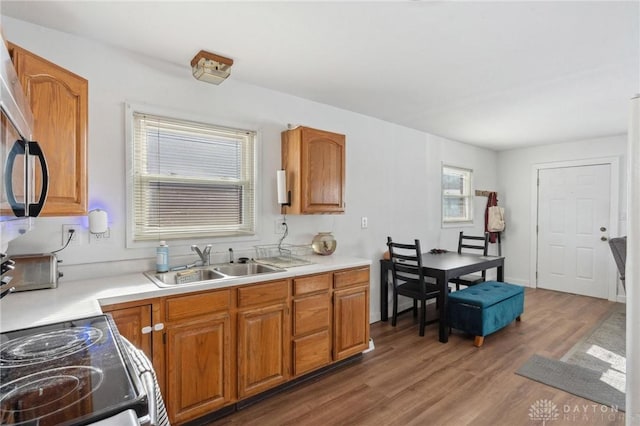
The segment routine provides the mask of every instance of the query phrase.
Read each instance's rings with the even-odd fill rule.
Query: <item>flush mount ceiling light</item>
[[[233,64],[233,60],[228,58],[224,57],[202,50],[191,60],[193,76],[199,80],[218,85],[230,75],[230,69]]]

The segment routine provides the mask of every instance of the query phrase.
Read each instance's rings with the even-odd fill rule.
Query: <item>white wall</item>
[[[188,63],[178,65],[166,63],[3,16],[3,31],[7,39],[89,80],[89,206],[106,208],[110,216],[111,238],[99,244],[89,244],[86,232],[81,246],[70,246],[59,254],[65,275],[60,284],[89,277],[153,269],[155,252],[154,244],[138,248],[125,247],[125,101],[144,103],[222,125],[245,126],[260,132],[262,178],[260,182],[260,233],[254,241],[170,241],[171,265],[195,259],[188,249],[191,243],[213,243],[216,256],[226,256],[228,247],[253,255],[253,245],[276,243],[279,236],[274,233],[274,222],[280,218],[275,192],[275,170],[280,169],[280,133],[290,122],[347,134],[347,159],[346,214],[339,215],[287,216],[290,233],[286,242],[307,245],[318,231],[333,231],[339,244],[336,253],[372,259],[371,320],[379,319],[379,260],[389,234],[396,240],[421,239],[424,249],[439,247],[455,249],[458,229],[440,230],[440,169],[443,162],[473,169],[477,189],[492,189],[496,187],[496,153],[434,136],[369,117],[239,82],[232,76],[220,86],[199,82],[191,76]],[[11,254],[51,251],[60,247],[62,241],[61,224],[86,224],[86,217],[38,218],[33,232],[9,244]],[[477,229],[482,232],[484,198],[476,202]],[[361,216],[368,216],[369,229],[360,229]]]
[[[627,139],[626,134],[589,140],[555,144],[522,149],[503,151],[498,154],[498,169],[500,204],[505,207],[506,230],[503,234],[503,248],[508,255],[508,261],[505,266],[505,280],[515,283],[534,286],[530,282],[531,239],[535,237],[531,233],[532,219],[531,215],[533,198],[532,189],[532,169],[534,165],[546,163],[612,157],[620,157],[619,182],[619,206],[620,220],[618,224],[618,233],[623,236],[626,232],[626,159]]]

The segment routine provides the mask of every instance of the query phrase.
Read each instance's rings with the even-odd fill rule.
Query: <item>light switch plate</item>
[[[361,228],[364,229],[368,228],[368,218],[366,217],[362,217],[361,220]]]

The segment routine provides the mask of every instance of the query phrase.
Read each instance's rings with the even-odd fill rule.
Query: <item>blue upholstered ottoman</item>
[[[524,287],[496,281],[488,281],[449,294],[448,315],[449,327],[467,332],[475,336],[474,346],[480,347],[483,343],[484,337],[506,326],[514,320],[519,320],[524,308]]]

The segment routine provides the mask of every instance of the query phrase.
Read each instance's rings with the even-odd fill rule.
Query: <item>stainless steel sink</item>
[[[214,266],[213,270],[222,274],[234,277],[252,275],[275,272],[282,272],[284,269],[251,262],[248,263],[225,264],[215,265]]]
[[[159,273],[154,271],[145,272],[146,276],[157,285],[161,287],[172,287],[178,285],[197,283],[221,279],[227,278],[222,274],[209,268],[195,268],[177,271],[171,271],[163,273]]]
[[[152,271],[143,273],[158,286],[163,288],[189,284],[198,284],[217,281],[244,276],[258,275],[268,273],[281,272],[286,270],[284,269],[251,262],[242,264],[222,264],[206,266],[162,273]]]

